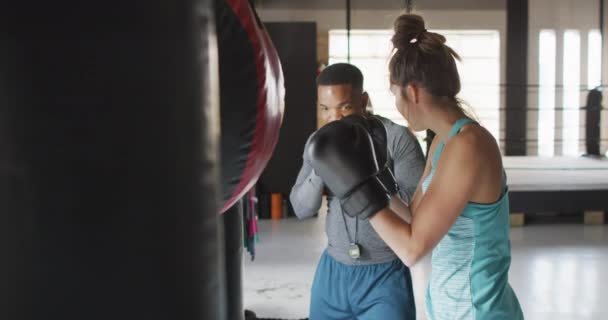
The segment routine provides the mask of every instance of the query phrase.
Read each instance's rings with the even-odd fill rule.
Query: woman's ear
[[[419,87],[415,84],[411,83],[406,86],[405,91],[406,96],[408,100],[413,102],[417,104],[419,103],[419,93],[420,95]]]

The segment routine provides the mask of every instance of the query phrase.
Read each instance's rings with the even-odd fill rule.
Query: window
[[[563,155],[579,155],[579,130],[580,123],[579,119],[580,97],[580,33],[576,30],[566,30],[564,33],[563,78],[563,127],[562,131],[563,151]]]
[[[538,154],[542,156],[554,156],[554,148],[555,130],[554,126],[555,120],[555,94],[556,64],[556,35],[554,30],[541,30],[539,36],[539,55],[538,59],[539,67],[539,90],[538,103],[539,107],[538,120]]]
[[[593,89],[601,84],[601,73],[602,67],[601,50],[602,42],[601,35],[599,30],[591,30],[588,34],[588,61],[587,59],[588,67],[588,80],[587,78],[588,89]]]

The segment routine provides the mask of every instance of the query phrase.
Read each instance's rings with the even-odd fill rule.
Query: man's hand
[[[372,139],[364,126],[347,121],[334,121],[319,129],[311,139],[307,152],[311,160],[311,165],[334,195],[339,198],[344,212],[350,216],[357,216],[363,219],[368,218],[389,205],[389,189],[377,178],[380,173]],[[394,179],[388,182],[395,184]],[[389,169],[385,167],[382,171]]]

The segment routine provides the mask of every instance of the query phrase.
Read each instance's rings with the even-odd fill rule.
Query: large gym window
[[[541,30],[539,36],[539,54],[538,58],[539,68],[539,83],[538,104],[539,108],[538,117],[538,154],[542,156],[554,156],[555,125],[555,96],[556,62],[556,35],[554,30]]]
[[[432,30],[442,34],[446,37],[448,45],[452,47],[462,58],[462,62],[458,64],[462,87],[459,98],[465,101],[474,115],[494,136],[498,141],[499,133],[499,116],[500,94],[499,90],[500,72],[500,38],[498,30]],[[406,125],[406,121],[397,111],[394,104],[394,98],[389,91],[388,72],[388,64],[391,46],[390,38],[393,34],[393,30],[351,30],[350,52],[351,58],[350,62],[362,70],[365,80],[365,88],[370,96],[374,113],[384,116],[398,123]],[[329,63],[347,62],[347,54],[348,50],[346,30],[330,30],[329,35]],[[417,133],[421,142],[425,133]]]
[[[602,40],[599,30],[591,30],[588,34],[588,61],[587,59],[588,67],[588,77],[587,81],[588,85],[588,89],[592,89],[600,85],[601,83],[602,60],[601,53]]]
[[[587,73],[586,86],[581,85],[581,55],[581,33],[577,30],[566,30],[563,34],[563,52],[556,52],[556,34],[554,30],[541,30],[539,34],[539,54],[538,58],[539,72],[539,90],[538,101],[539,105],[538,128],[538,154],[542,156],[555,156],[554,146],[557,138],[557,144],[561,146],[562,155],[576,156],[581,154],[583,124],[580,118],[581,112],[581,90],[594,88],[601,84],[601,36],[598,30],[590,30],[587,35]],[[556,54],[563,54],[562,75],[556,75]],[[561,129],[561,137],[556,137],[555,133],[556,117],[556,112],[561,113],[562,122],[556,125]],[[556,91],[560,91],[562,99],[562,106],[556,106]],[[562,76],[563,88],[556,85],[557,76]]]
[[[580,92],[581,88],[580,83],[580,34],[578,30],[567,30],[564,32],[563,79],[563,101],[562,126],[563,155],[579,155],[579,137],[580,123],[579,119],[580,107]]]

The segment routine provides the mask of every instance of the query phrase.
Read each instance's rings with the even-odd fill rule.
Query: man
[[[313,283],[311,295],[310,319],[415,319],[415,308],[410,271],[376,233],[368,222],[345,214],[340,204],[340,200],[328,193],[328,211],[326,217],[326,230],[328,245],[319,262]],[[363,76],[359,69],[350,64],[340,63],[326,67],[317,78],[317,96],[322,120],[329,122],[340,120],[350,115],[363,115],[370,122],[368,128],[377,131],[380,126],[384,138],[377,134],[371,134],[378,149],[376,153],[387,154],[386,164],[397,180],[399,197],[409,203],[425,167],[423,152],[415,137],[408,129],[385,118],[367,113],[368,96],[363,89]],[[318,212],[325,189],[323,180],[312,169],[309,155],[304,153],[302,167],[290,195],[290,200],[297,216],[301,219],[313,216]]]

